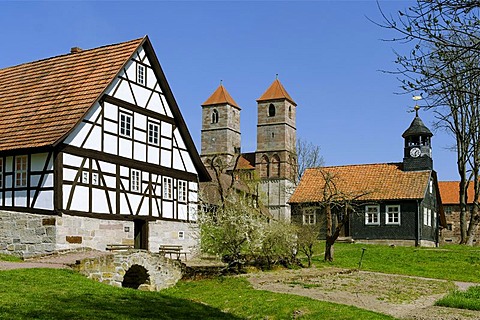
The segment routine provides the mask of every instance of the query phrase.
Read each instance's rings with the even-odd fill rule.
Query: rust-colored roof
[[[328,167],[310,168],[305,171],[298,186],[288,203],[301,203],[318,202],[323,200],[323,192],[326,185],[337,190],[329,194],[340,193],[346,195],[351,199],[356,199],[364,201],[396,200],[409,199],[423,199],[430,179],[431,171],[402,171],[402,163],[387,163],[383,164],[371,164]],[[325,181],[331,181],[327,185]]]
[[[444,205],[460,204],[459,197],[459,181],[439,181],[439,188],[442,202]],[[473,183],[472,180],[469,184],[467,191],[467,201],[470,205],[473,203],[474,193]]]
[[[114,78],[145,38],[139,38],[131,41],[63,55],[6,68],[0,70],[0,151],[16,149],[49,146],[53,145],[73,128],[85,113],[93,104]]]
[[[242,155],[241,154],[237,162],[236,167],[237,170],[248,170],[255,169],[255,166],[248,160]]]
[[[202,105],[202,106],[206,106],[224,104],[228,104],[236,107],[239,108],[237,104],[222,84],[215,90],[215,91]]]
[[[289,101],[296,106],[296,104],[285,89],[278,79],[275,79],[273,83],[270,86],[262,95],[258,100],[257,98],[257,102],[267,101],[272,100],[285,99]]]

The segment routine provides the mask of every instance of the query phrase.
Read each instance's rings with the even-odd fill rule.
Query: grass
[[[436,302],[436,305],[441,306],[473,310],[480,310],[480,289],[479,285],[474,287],[470,287],[467,291],[463,292],[459,291],[454,291],[448,295]]]
[[[362,252],[362,248],[366,248],[362,263],[361,269],[363,270],[386,273],[406,275],[466,282],[480,282],[480,248],[455,245],[449,245],[438,248],[396,247],[373,245],[336,243],[335,246],[334,261],[332,263],[323,261],[324,242],[319,242],[315,248],[318,254],[314,256],[313,262],[317,267],[334,266],[345,268],[358,268],[359,262]]]
[[[391,317],[348,306],[341,305],[319,301],[304,297],[258,290],[253,290],[246,280],[242,278],[234,278],[228,277],[215,280],[205,280],[193,282],[182,282],[173,288],[166,290],[167,294],[181,298],[187,298],[203,302],[227,312],[232,313],[242,318],[255,319],[290,319],[301,316],[301,319],[323,319],[327,320],[342,319],[395,319]]]
[[[303,297],[254,290],[243,278],[224,278],[216,280],[206,280],[195,282],[180,282],[176,287],[160,292],[145,292],[131,289],[117,288],[92,281],[69,270],[45,269],[16,269],[18,270],[0,271],[0,319],[135,319],[291,319],[296,317],[300,319],[376,319],[386,320],[395,318],[352,307],[318,301]]]
[[[12,255],[4,254],[0,254],[0,261],[6,261],[15,262],[19,262],[24,261],[20,258]]]

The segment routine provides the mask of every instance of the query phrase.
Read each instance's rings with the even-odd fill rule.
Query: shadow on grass
[[[181,299],[166,296],[159,292],[144,292],[132,289],[116,288],[89,280],[80,275],[67,270],[27,269],[0,271],[0,319],[196,319],[239,319],[239,318],[203,304]]]

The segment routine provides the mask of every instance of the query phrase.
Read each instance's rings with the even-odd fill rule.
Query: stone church
[[[275,79],[263,94],[257,100],[257,147],[255,152],[241,153],[241,146],[240,113],[241,109],[222,84],[212,94],[202,105],[201,158],[207,168],[211,167],[212,159],[219,159],[233,170],[249,171],[259,178],[260,190],[263,204],[273,218],[290,221],[290,206],[286,203],[296,187],[296,170],[297,166],[296,149],[296,109],[297,105],[285,89],[279,80]]]

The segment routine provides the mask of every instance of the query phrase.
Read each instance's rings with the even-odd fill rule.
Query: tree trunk
[[[467,187],[468,185],[466,180],[465,177],[461,177],[461,179],[459,184],[459,188],[460,210],[460,244],[466,244],[467,238],[467,221],[466,217],[467,207]]]
[[[327,261],[333,261],[334,253],[334,239],[332,242],[332,237],[327,236],[326,239],[326,243],[324,260]]]
[[[333,247],[334,241],[332,241],[332,216],[330,204],[327,204],[325,208],[326,222],[326,243],[324,260],[327,261],[333,261]]]

